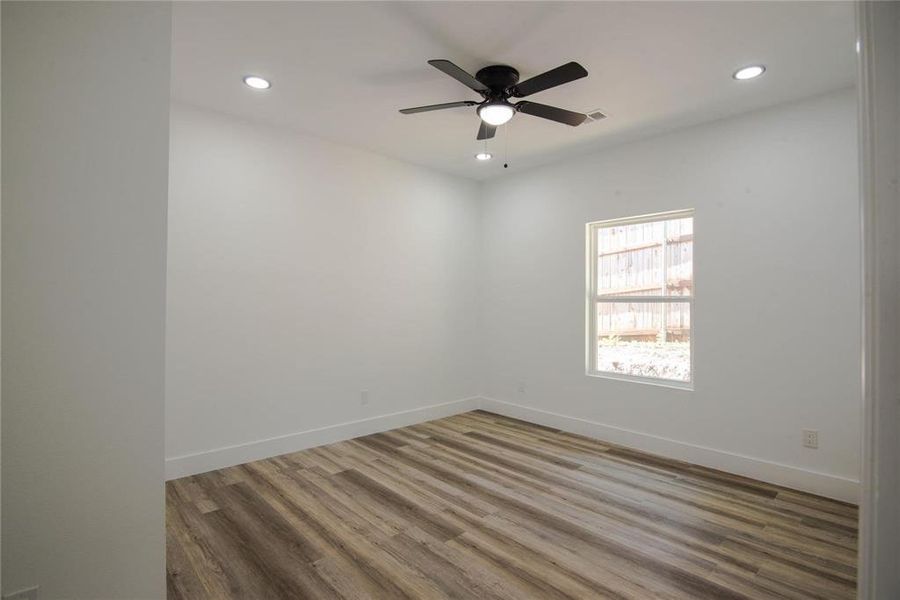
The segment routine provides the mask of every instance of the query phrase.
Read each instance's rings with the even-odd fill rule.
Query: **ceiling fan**
[[[431,65],[480,94],[485,100],[478,102],[469,100],[401,109],[400,113],[409,114],[460,107],[477,106],[477,113],[482,120],[476,139],[481,140],[493,138],[497,127],[507,122],[518,112],[574,126],[578,126],[587,119],[587,115],[552,106],[528,101],[510,102],[509,98],[522,98],[587,76],[588,72],[577,61],[568,63],[519,83],[519,73],[515,68],[504,65],[494,65],[483,68],[473,76],[449,60],[438,59],[427,61]]]

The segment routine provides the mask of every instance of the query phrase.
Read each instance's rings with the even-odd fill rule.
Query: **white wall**
[[[862,2],[856,5],[861,42],[861,93],[862,199],[865,239],[865,356],[866,406],[864,428],[863,495],[861,507],[859,598],[865,600],[900,598],[900,571],[897,567],[900,554],[900,309],[900,142],[900,4],[884,2]]]
[[[169,218],[166,440],[167,469],[169,477],[205,470],[364,432],[367,427],[390,428],[403,420],[386,419],[309,434],[303,432],[477,396],[477,269],[480,219],[477,184],[307,136],[253,124],[182,105],[174,105],[172,123],[172,173]],[[436,414],[433,410],[408,415],[414,422]],[[361,406],[361,390],[369,390],[370,403]]]
[[[593,433],[626,444],[847,499],[855,498],[859,466],[860,382],[860,270],[855,97],[850,90],[686,130],[489,182],[483,196],[485,396],[536,410],[488,402],[488,407]],[[695,388],[694,392],[585,376],[584,227],[586,222],[684,208],[695,208]],[[802,428],[819,429],[819,450],[801,447]]]
[[[374,155],[183,105],[174,106],[169,248],[166,451],[171,478],[435,416],[428,407],[484,394],[487,408],[582,431],[663,454],[849,500],[856,499],[859,464],[859,234],[854,93],[849,90],[695,128],[489,182],[482,187]],[[584,376],[584,222],[686,207],[696,208],[697,240],[695,326],[696,390],[686,391]],[[820,449],[804,449],[799,440],[803,427],[820,430]],[[755,239],[741,238],[750,222],[760,224]],[[464,402],[441,408],[448,413],[474,405]],[[370,390],[370,404],[361,406],[359,391]],[[407,417],[377,418],[406,410]]]
[[[7,593],[40,584],[40,598],[160,598],[165,596],[164,557],[163,419],[165,250],[171,15],[168,3],[2,3],[3,145],[2,293],[3,401],[3,582]]]

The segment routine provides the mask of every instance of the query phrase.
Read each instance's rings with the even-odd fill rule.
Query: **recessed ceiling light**
[[[487,152],[481,152],[477,154],[476,153],[475,158],[480,161],[486,161],[491,159],[492,158],[492,154]]]
[[[497,126],[505,124],[513,117],[515,110],[510,104],[502,101],[490,102],[483,105],[478,109],[478,113],[481,119],[490,125]]]
[[[248,86],[255,89],[262,90],[268,89],[272,86],[269,81],[263,78],[258,76],[248,75],[243,78],[243,82]]]
[[[756,78],[763,74],[766,69],[764,65],[751,65],[737,70],[733,75],[733,78],[737,80],[747,80]]]

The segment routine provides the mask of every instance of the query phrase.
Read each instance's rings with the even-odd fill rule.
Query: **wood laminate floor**
[[[274,600],[285,598],[362,599],[441,598],[502,599],[635,598],[723,599],[740,598],[851,598],[855,596],[857,512],[853,506],[731,475],[632,451],[559,431],[478,411],[173,481],[167,484],[167,579],[169,599]]]

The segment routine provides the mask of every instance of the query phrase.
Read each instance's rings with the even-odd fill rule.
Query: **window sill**
[[[594,372],[589,371],[585,373],[589,377],[635,383],[680,390],[683,391],[693,391],[694,387],[693,382],[680,382],[672,380],[659,379],[636,376],[614,374],[610,373]]]

